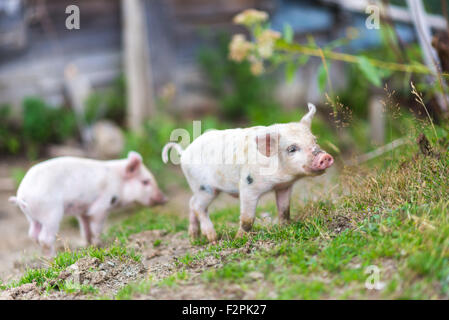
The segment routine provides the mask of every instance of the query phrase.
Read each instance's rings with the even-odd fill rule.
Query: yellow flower
[[[229,48],[229,58],[232,60],[239,62],[243,61],[247,56],[253,47],[253,44],[247,41],[246,40],[244,35],[240,34],[235,34],[237,35],[234,35],[230,43]]]
[[[352,27],[348,27],[347,29],[346,27],[346,37],[350,40],[351,40],[355,39],[359,37],[359,30],[356,28]]]
[[[256,76],[260,75],[264,72],[264,68],[263,61],[259,59],[254,56],[250,56],[249,59],[251,64],[250,66],[250,70],[252,74]]]
[[[247,9],[240,13],[234,17],[233,22],[236,24],[240,24],[244,25],[249,26],[266,21],[268,19],[268,15],[266,12],[260,11],[253,9]]]
[[[167,101],[172,101],[176,95],[176,87],[174,83],[170,82],[163,86],[161,90],[161,94],[160,94],[162,98],[163,99]]]
[[[266,58],[268,58],[272,56],[274,44],[276,40],[280,38],[281,34],[278,32],[268,29],[262,32],[257,39],[257,48],[259,53],[261,57]]]

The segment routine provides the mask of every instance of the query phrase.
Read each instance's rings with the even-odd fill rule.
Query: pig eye
[[[149,185],[150,183],[150,181],[148,180],[143,180],[142,183],[144,185]]]
[[[296,145],[292,145],[288,147],[287,150],[288,153],[293,153],[297,151],[300,151],[300,148]]]

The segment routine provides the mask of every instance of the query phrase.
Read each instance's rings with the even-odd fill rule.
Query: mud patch
[[[184,231],[173,234],[160,230],[151,230],[131,235],[126,247],[134,249],[142,258],[141,262],[106,257],[103,261],[93,257],[84,257],[61,272],[55,279],[51,279],[39,286],[35,283],[28,283],[15,288],[8,288],[0,294],[0,299],[87,299],[100,296],[109,297],[114,297],[120,289],[130,283],[134,283],[149,278],[154,284],[147,293],[132,298],[159,299],[219,299],[225,297],[229,299],[249,299],[254,298],[257,291],[257,285],[253,290],[249,290],[251,285],[263,281],[263,275],[254,273],[250,278],[252,282],[244,284],[244,288],[237,284],[227,284],[219,286],[203,281],[200,276],[204,271],[219,268],[232,259],[231,255],[240,253],[250,255],[257,251],[273,249],[275,242],[249,240],[246,244],[238,248],[222,248],[216,251],[208,251],[208,246],[193,245]],[[180,271],[188,272],[188,279],[174,286],[158,286],[158,282]],[[198,254],[206,250],[205,254]],[[44,288],[53,288],[48,291]]]
[[[7,300],[68,299],[89,299],[90,293],[84,293],[79,288],[90,286],[94,291],[96,296],[109,295],[114,295],[121,288],[129,283],[145,277],[147,270],[143,264],[132,260],[123,260],[108,258],[101,262],[99,258],[86,257],[78,260],[78,261],[62,271],[56,279],[50,279],[41,286],[37,286],[37,283],[27,283],[15,288],[10,288],[4,291],[0,295],[0,299]],[[68,284],[77,292],[71,293],[64,291],[64,288],[68,288]],[[45,291],[49,287],[55,288],[53,290]]]
[[[345,230],[348,229],[355,228],[354,223],[349,217],[341,215],[339,215],[332,219],[332,220],[329,226],[330,230],[332,230],[335,234],[339,234]]]
[[[102,263],[98,258],[87,257],[79,260],[74,264],[69,267],[58,276],[60,280],[70,281],[72,283],[78,283],[82,285],[89,285],[98,290],[98,294],[114,294],[121,288],[128,283],[144,277],[147,270],[142,263],[137,262],[130,260],[122,261],[118,259],[106,259]]]
[[[35,284],[37,283],[28,283],[15,288],[12,288],[4,291],[0,293],[0,300],[36,300],[40,299],[42,290]]]
[[[168,287],[152,287],[147,293],[134,295],[132,299],[141,300],[155,299],[162,300],[206,300],[215,300],[226,299],[237,300],[256,299],[257,286],[243,286],[236,284],[229,284],[213,285],[206,283],[200,283],[190,282]]]
[[[188,252],[191,256],[197,254],[202,248],[191,244],[189,239],[185,232],[180,232],[172,234],[162,230],[151,230],[131,235],[127,247],[137,250],[142,257],[142,264],[148,269],[148,273],[156,281],[165,278],[178,270],[177,263],[179,258],[184,257]]]
[[[130,243],[133,248],[139,250],[143,255],[143,261],[154,284],[149,287],[148,292],[142,293],[135,293],[131,298],[136,299],[256,299],[261,285],[268,288],[269,284],[264,279],[264,274],[257,272],[252,272],[249,276],[250,281],[243,284],[223,283],[210,283],[201,279],[201,275],[204,271],[220,268],[232,259],[231,255],[241,253],[247,255],[274,248],[276,244],[273,242],[249,240],[244,246],[237,248],[229,248],[211,252],[207,252],[199,258],[194,256],[208,248],[204,246],[192,245],[184,232],[169,234],[159,230],[141,232],[130,237]],[[188,273],[188,278],[172,285],[159,285],[158,282],[179,271],[184,271]],[[192,258],[187,261],[184,259],[187,254]]]

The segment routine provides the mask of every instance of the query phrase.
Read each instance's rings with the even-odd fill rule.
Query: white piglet
[[[35,165],[27,172],[18,189],[16,197],[11,197],[10,201],[18,206],[25,215],[30,223],[29,236],[43,247],[45,254],[55,255],[54,241],[64,214],[77,216],[82,234],[88,244],[98,245],[105,220],[109,212],[113,208],[136,202],[146,206],[150,206],[164,203],[167,199],[160,190],[154,177],[142,162],[142,157],[138,153],[131,151],[126,159],[103,161],[90,159],[70,157],[61,157],[48,160]]]
[[[207,131],[195,140],[184,150],[177,143],[168,143],[164,148],[162,153],[163,161],[167,163],[169,150],[173,147],[181,154],[180,161],[183,172],[193,193],[190,203],[190,219],[189,234],[193,237],[198,237],[200,229],[211,243],[217,240],[216,233],[208,214],[208,206],[221,191],[240,198],[240,226],[237,236],[239,237],[251,230],[255,217],[256,207],[260,196],[270,191],[275,191],[280,224],[290,220],[290,200],[292,185],[299,179],[306,176],[312,176],[321,174],[335,162],[331,155],[321,150],[311,130],[311,122],[316,110],[314,104],[309,104],[309,111],[300,121],[283,124],[276,124],[266,127],[261,126],[242,129],[216,130]]]

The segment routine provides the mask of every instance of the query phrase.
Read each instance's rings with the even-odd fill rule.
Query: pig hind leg
[[[190,201],[190,208],[191,214],[196,216],[197,220],[191,218],[190,223],[194,223],[188,228],[193,232],[197,226],[197,221],[199,220],[201,230],[202,234],[206,236],[209,242],[216,242],[217,236],[212,222],[210,219],[208,212],[208,207],[215,198],[218,193],[212,192],[201,191],[194,194]]]
[[[197,215],[193,209],[192,210],[192,206],[190,206],[189,215],[189,236],[194,239],[198,238],[200,234],[200,222]]]
[[[32,221],[31,220],[28,234],[30,238],[34,240],[36,242],[38,242],[40,231],[41,233],[42,225],[37,221]]]
[[[57,234],[59,230],[59,226],[63,215],[63,210],[57,210],[50,214],[51,219],[42,223],[42,227],[38,237],[39,244],[41,245],[45,254],[50,256],[54,256],[55,252],[55,247],[54,243],[56,238],[56,234]]]
[[[26,213],[25,215],[29,223],[29,227],[28,234],[29,237],[36,242],[38,242],[38,239],[42,226],[37,220],[35,220],[27,215]]]
[[[86,244],[91,244],[92,242],[92,233],[91,231],[89,217],[86,215],[82,215],[78,217],[79,226],[80,226],[81,235],[85,240]]]

